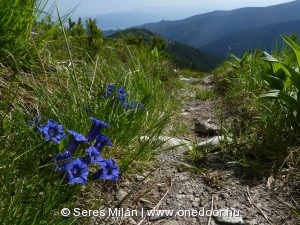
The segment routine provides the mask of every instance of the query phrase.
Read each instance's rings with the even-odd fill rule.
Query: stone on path
[[[163,136],[159,136],[158,141],[162,142],[162,148],[166,149],[175,147],[179,147],[188,149],[192,149],[192,146],[189,141],[183,139],[173,138],[175,137]],[[147,136],[144,136],[140,137],[141,142],[142,141],[146,141],[149,140],[149,137]]]
[[[239,216],[239,212],[237,210],[233,209],[228,209],[229,208],[225,209],[221,209],[217,211],[219,211],[218,216],[213,216],[214,220],[218,223],[216,224],[231,225],[243,225],[244,223],[243,219]]]
[[[226,141],[229,143],[233,142],[232,141],[232,139],[228,137],[227,136],[226,140],[224,136],[215,136],[213,137],[208,139],[199,143],[198,142],[197,148],[203,148],[215,146],[219,145],[221,142]]]
[[[163,225],[178,225],[180,224],[176,221],[170,221],[163,223]]]
[[[196,133],[207,136],[208,135],[213,135],[218,134],[216,133],[220,130],[219,129],[215,124],[209,122],[211,121],[207,120],[209,121],[200,121],[196,120],[194,125],[195,131]]]

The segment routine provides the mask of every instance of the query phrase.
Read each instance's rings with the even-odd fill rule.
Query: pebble
[[[165,223],[162,224],[165,225],[178,225],[180,224],[176,221],[169,221]]]
[[[239,216],[234,213],[238,211],[233,209],[229,210],[227,207],[226,209],[222,209],[218,210],[220,216],[213,216],[214,220],[218,223],[220,223],[226,225],[243,225],[244,223],[243,219]],[[227,212],[228,210],[228,214],[227,216]]]
[[[195,208],[197,208],[199,206],[198,202],[192,202],[192,206]]]
[[[203,121],[196,121],[194,125],[195,126],[194,129],[195,127],[195,132],[203,135],[213,135],[217,133],[219,129],[215,124],[210,123],[207,121],[201,122]]]
[[[122,189],[119,189],[119,190],[116,196],[117,200],[120,201],[124,199],[128,194],[127,192]]]
[[[211,138],[210,138],[205,141],[199,142],[201,143],[198,143],[197,147],[200,148],[204,148],[212,146],[216,146],[220,144],[221,141],[225,141],[225,140],[224,136],[215,136]],[[229,143],[232,143],[232,139],[228,137],[227,137],[226,141]]]
[[[230,198],[230,195],[227,193],[221,193],[220,195],[220,199],[221,198],[224,200]]]
[[[183,194],[177,194],[176,197],[176,199],[181,199],[185,197],[185,195]]]

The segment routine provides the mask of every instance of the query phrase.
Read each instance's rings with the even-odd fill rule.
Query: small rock
[[[128,194],[127,192],[122,189],[119,189],[119,190],[116,197],[118,201],[120,201],[124,199]]]
[[[192,202],[192,206],[195,208],[197,208],[199,206],[198,202],[194,201],[196,202]]]
[[[239,211],[232,208],[231,209],[227,208],[226,209],[222,209],[218,210],[219,212],[220,213],[215,213],[213,217],[216,222],[221,224],[228,225],[243,225],[244,223],[243,219],[239,216]],[[216,215],[217,214],[219,215]]]
[[[212,84],[213,82],[213,76],[206,76],[208,77],[204,77],[202,81],[203,83],[204,84],[209,85],[207,84]]]
[[[220,193],[219,197],[220,195],[220,199],[221,198],[224,200],[230,198],[230,195],[227,193]]]
[[[205,141],[198,143],[197,147],[199,148],[203,148],[207,147],[216,146],[220,144],[220,142],[225,141],[225,140],[224,136],[217,136],[210,138]],[[232,141],[232,139],[228,137],[227,136],[226,141],[229,143],[233,142]]]
[[[256,219],[254,219],[250,221],[250,225],[258,225],[259,224]]]
[[[165,223],[162,224],[165,225],[178,225],[180,224],[176,221],[169,221]]]
[[[192,146],[189,141],[166,136],[160,136],[159,139],[160,141],[164,142],[163,145],[164,148],[170,148],[178,146],[183,147],[185,147],[189,149],[192,149]]]
[[[189,194],[190,195],[185,196],[190,200],[193,201],[194,200],[194,196]]]
[[[200,199],[201,198],[197,197],[193,200],[198,203],[200,200]]]
[[[192,85],[193,85],[197,84],[201,82],[199,79],[195,78],[186,78],[181,76],[179,79],[182,81],[183,81]]]
[[[198,121],[196,120],[194,129],[195,127],[195,132],[200,134],[203,135],[215,135],[219,130],[219,128],[215,125],[206,121],[202,122],[204,121]]]
[[[158,141],[162,142],[162,147],[165,148],[180,147],[184,148],[191,149],[193,148],[189,141],[181,139],[171,137],[167,136],[160,136],[158,139]],[[149,137],[147,136],[141,136],[140,139],[141,142],[144,142],[149,140]]]
[[[191,79],[180,76],[179,80],[180,79],[182,81],[187,81],[185,82],[191,81],[189,80]]]
[[[176,197],[176,199],[180,200],[181,199],[185,197],[185,195],[183,194],[177,194]]]
[[[137,223],[134,219],[130,217],[128,222],[130,223],[128,224],[134,225],[138,224]]]

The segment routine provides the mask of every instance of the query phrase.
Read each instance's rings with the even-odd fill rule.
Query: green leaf
[[[300,46],[295,42],[291,39],[286,36],[282,35],[282,37],[287,44],[291,47],[297,59],[298,67],[300,67]]]
[[[11,129],[11,125],[9,117],[6,115],[3,120],[2,124],[3,128],[5,134],[8,134],[9,133]]]
[[[265,93],[259,96],[262,98],[264,98],[277,99],[283,101],[284,105],[290,110],[293,110],[297,112],[298,113],[300,113],[300,102],[296,99],[291,96],[285,92],[280,90],[272,90],[270,91]]]
[[[261,76],[263,79],[263,80],[267,82],[271,89],[283,90],[284,86],[284,80],[279,77],[275,76],[272,74],[262,73]]]

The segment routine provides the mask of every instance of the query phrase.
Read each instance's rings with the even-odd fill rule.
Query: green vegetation
[[[1,0],[1,9],[7,13],[7,23],[1,23],[0,86],[0,170],[1,183],[0,188],[0,224],[62,224],[71,223],[74,218],[62,218],[58,211],[64,207],[71,207],[75,204],[94,204],[99,208],[103,202],[104,196],[92,197],[93,201],[82,196],[87,196],[87,192],[92,192],[94,185],[106,185],[108,189],[116,186],[115,182],[89,181],[85,187],[78,185],[70,185],[54,168],[54,155],[63,152],[68,144],[69,136],[58,144],[47,143],[28,122],[40,114],[42,124],[51,119],[67,128],[86,135],[92,122],[89,118],[94,117],[111,125],[103,131],[112,143],[112,147],[105,147],[102,152],[104,158],[114,158],[121,171],[121,176],[126,173],[139,173],[148,168],[157,153],[152,143],[163,131],[171,115],[171,100],[166,93],[163,80],[172,70],[161,58],[161,52],[127,44],[121,41],[102,38],[101,31],[96,25],[96,21],[91,19],[85,21],[85,29],[81,20],[74,22],[70,19],[68,26],[57,26],[68,20],[52,21],[48,17],[37,21],[39,11],[33,1],[26,6],[18,0],[7,3]],[[119,103],[117,88],[124,88],[129,107]],[[104,98],[108,84],[114,85],[116,89],[110,97]],[[12,20],[10,25],[8,18],[13,17],[16,10],[23,12],[24,7],[29,10],[23,14],[19,13],[18,21]],[[133,107],[133,102],[143,104],[143,110],[139,109],[139,104]],[[149,137],[146,141],[140,142],[141,136]],[[84,154],[84,144],[81,148]]]
[[[176,41],[166,40],[162,37],[155,34],[150,31],[142,29],[126,29],[126,30],[118,32],[108,37],[111,38],[123,38],[126,43],[130,45],[132,44],[144,45],[148,45],[152,49],[156,48],[161,52],[163,51],[164,55],[169,58],[172,62],[177,68],[184,69],[195,70],[205,72],[209,72],[215,69],[222,63],[221,59],[213,55],[195,48],[183,44]]]
[[[214,96],[214,95],[213,91],[205,89],[201,89],[197,91],[196,94],[195,98],[197,99],[204,100],[212,99]]]
[[[228,156],[233,157],[237,163],[244,171],[245,175],[258,178],[263,178],[272,175],[277,175],[281,173],[283,168],[295,168],[288,171],[292,174],[298,173],[299,169],[299,124],[298,81],[300,78],[299,69],[299,45],[289,37],[282,36],[287,45],[274,56],[258,51],[245,53],[241,59],[235,57],[221,68],[217,71],[224,74],[219,80],[216,90],[223,95],[225,92],[225,98],[226,102],[224,111],[234,116],[231,123],[223,126],[223,131],[228,136],[233,137],[233,144],[228,146],[227,152]]]
[[[139,30],[133,34],[121,34],[107,38],[102,37],[102,32],[97,26],[97,21],[92,19],[73,21],[65,17],[53,22],[49,16],[43,17],[41,13],[46,3],[31,1],[1,1],[0,49],[0,224],[68,224],[82,222],[72,217],[61,218],[59,210],[65,207],[73,208],[74,205],[85,205],[91,208],[99,208],[105,204],[105,191],[101,191],[104,186],[108,190],[115,188],[116,184],[112,181],[90,180],[86,186],[70,185],[55,169],[53,158],[67,148],[70,135],[58,144],[48,143],[29,121],[40,114],[42,124],[51,119],[67,128],[86,135],[94,117],[109,124],[103,131],[113,144],[102,149],[103,158],[113,158],[121,171],[120,181],[125,174],[133,173],[138,174],[153,167],[153,160],[157,155],[157,137],[165,132],[170,120],[176,106],[169,91],[178,92],[178,84],[173,80],[179,76],[173,69],[179,67],[207,71],[215,67],[219,62],[216,58],[206,55],[199,56],[199,52],[175,42],[168,42],[159,36],[143,30]],[[233,142],[222,149],[223,156],[234,159],[246,175],[258,178],[285,173],[299,181],[300,155],[299,148],[300,48],[295,38],[283,37],[286,47],[272,56],[259,51],[245,53],[241,59],[235,57],[214,71],[220,74],[215,94],[209,90],[201,90],[196,93],[196,99],[209,100],[219,93],[224,97],[223,111],[234,116],[232,123],[223,124],[222,133],[233,138]],[[187,70],[183,72],[189,76],[205,76],[202,73]],[[105,95],[108,85],[116,86],[109,97]],[[125,91],[126,101],[121,100],[117,89]],[[191,156],[199,158],[202,153],[195,151]],[[90,195],[95,189],[100,190],[97,196]],[[176,129],[183,130],[188,129],[181,124]],[[203,63],[197,66],[198,59]],[[84,149],[85,145],[81,143],[80,148]],[[178,65],[180,61],[185,65]]]
[[[199,167],[207,158],[209,154],[217,154],[225,160],[232,166],[238,176],[248,181],[265,181],[270,177],[274,177],[279,180],[284,180],[288,186],[292,187],[295,192],[293,196],[295,202],[299,202],[300,166],[300,131],[299,112],[300,106],[299,101],[300,75],[299,71],[300,63],[300,46],[296,35],[290,37],[282,36],[285,44],[282,49],[276,51],[273,55],[257,50],[253,52],[248,51],[240,59],[231,54],[231,60],[227,61],[213,73],[218,74],[214,91],[215,96],[222,99],[222,104],[219,108],[221,112],[220,118],[221,134],[225,137],[223,142],[218,146],[210,148],[199,148],[195,147],[188,152],[186,158],[190,163],[186,166],[197,173],[201,174],[205,177],[205,168]],[[297,209],[289,206],[291,211],[298,217]],[[201,98],[206,95],[201,92],[195,96]]]

